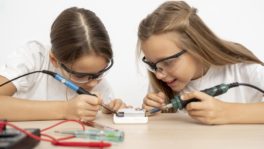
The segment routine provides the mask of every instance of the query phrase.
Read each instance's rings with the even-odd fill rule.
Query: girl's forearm
[[[20,99],[8,96],[0,96],[0,118],[2,119],[6,119],[9,121],[17,121],[38,120],[47,120],[64,119],[65,117],[64,115],[67,103],[63,101],[36,101]]]
[[[246,104],[240,103],[229,103],[227,107],[227,114],[226,116],[228,120],[228,123],[264,123],[264,116],[263,118],[264,112],[264,103],[244,103]]]

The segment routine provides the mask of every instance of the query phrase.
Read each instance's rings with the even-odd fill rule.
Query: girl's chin
[[[171,87],[171,89],[175,92],[180,92],[182,89],[183,88]]]
[[[180,83],[178,83],[172,86],[169,87],[175,92],[179,92],[184,88],[184,84]]]

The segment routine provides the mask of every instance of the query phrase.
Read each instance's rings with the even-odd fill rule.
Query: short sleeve
[[[264,90],[264,66],[260,64],[249,64],[244,67],[244,70],[240,70],[242,71],[242,76],[243,74],[243,73],[248,75],[245,76],[248,81],[248,83],[249,83],[258,87]]]
[[[241,66],[240,71],[240,72],[243,77],[243,83],[248,83],[257,87],[263,90],[264,90],[264,66],[260,64],[242,64],[245,66]],[[252,89],[251,93],[252,92],[254,92],[254,97],[256,97],[252,100],[255,100],[257,102],[262,101],[263,103],[264,99],[263,93],[262,93],[259,91]]]
[[[110,85],[106,79],[105,78],[101,80],[98,85],[94,88],[93,88],[92,92],[97,92],[101,94],[103,98],[104,103],[106,103],[106,104],[110,102],[114,97],[114,94],[112,89]]]
[[[29,42],[23,47],[15,51],[6,57],[6,59],[5,63],[1,64],[0,67],[0,75],[10,80],[21,75],[28,73],[33,71],[40,70],[43,64],[44,57],[46,56],[46,51],[44,47],[39,43],[35,41],[30,41],[32,42]],[[31,87],[34,83],[34,82],[36,75],[32,74],[34,75],[29,75],[18,79],[14,81],[13,82],[18,91],[26,91],[31,88]]]

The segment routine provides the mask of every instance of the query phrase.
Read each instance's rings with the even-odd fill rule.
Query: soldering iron
[[[257,87],[250,84],[245,83],[241,83],[235,82],[234,83],[226,84],[222,84],[206,89],[205,89],[200,92],[203,92],[211,96],[217,96],[225,93],[231,88],[236,87],[241,85],[246,86],[248,86],[256,89],[263,93],[264,93],[264,91],[261,89]],[[199,99],[195,98],[194,98],[187,100],[182,100],[180,95],[179,95],[174,96],[170,101],[172,102],[162,107],[162,109],[165,109],[174,108],[176,110],[181,110],[186,107],[186,105],[190,103],[191,102],[196,102],[200,101]],[[150,110],[146,113],[147,115],[155,113],[160,111],[161,109],[155,108]]]
[[[57,73],[50,71],[46,70],[42,70],[40,71],[35,71],[19,76],[4,83],[0,85],[0,87],[5,85],[15,80],[28,75],[35,73],[43,73],[47,74],[51,76],[55,79],[59,81],[74,91],[79,94],[85,94],[97,97],[97,95],[91,93],[80,87],[76,85],[72,82],[71,81],[66,79]],[[103,104],[101,104],[101,106],[110,111],[111,111],[111,112],[116,114],[116,111],[111,110],[110,108]]]

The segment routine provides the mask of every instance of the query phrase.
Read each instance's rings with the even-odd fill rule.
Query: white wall
[[[56,16],[63,10],[72,6],[83,7],[92,10],[101,18],[109,32],[112,43],[115,56],[115,64],[107,76],[114,89],[116,96],[121,98],[132,105],[139,106],[141,103],[147,89],[147,78],[144,72],[139,73],[136,67],[135,54],[137,35],[137,28],[141,19],[161,4],[165,0],[129,0],[131,1],[119,0],[112,1],[106,0],[64,0],[66,1],[58,0],[57,1],[51,0],[1,0],[0,3],[0,41],[1,45],[0,52],[0,64],[4,62],[4,57],[10,52],[21,46],[30,40],[37,40],[45,44],[50,44],[49,37],[50,27]],[[222,38],[242,43],[254,52],[260,59],[264,60],[263,43],[264,28],[263,30],[264,22],[263,11],[264,1],[260,0],[221,0],[217,1],[207,0],[186,0],[190,5],[199,9],[198,13],[201,17],[212,30]]]

